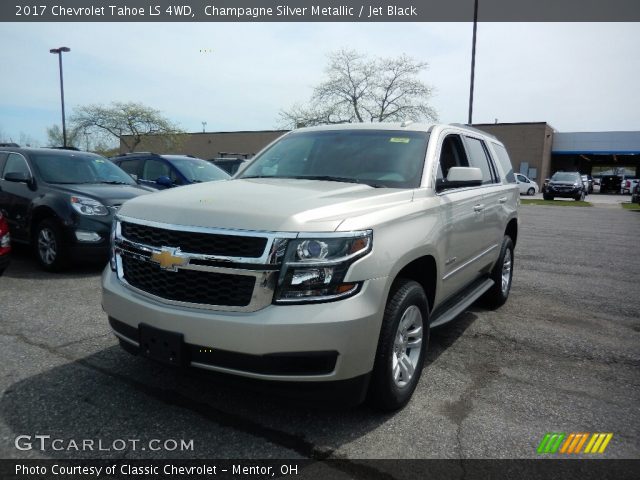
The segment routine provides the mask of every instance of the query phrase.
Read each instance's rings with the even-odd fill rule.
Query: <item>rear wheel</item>
[[[486,306],[490,308],[497,308],[503,305],[507,300],[509,295],[512,282],[514,261],[514,248],[512,239],[508,236],[504,236],[499,257],[489,277],[494,281],[494,285],[486,292],[482,298]]]
[[[418,383],[424,363],[429,337],[429,312],[428,301],[421,285],[413,280],[398,279],[392,288],[385,310],[368,397],[369,402],[377,408],[386,411],[392,411],[401,408],[408,403]]]
[[[63,269],[66,265],[66,254],[62,231],[58,223],[52,218],[44,220],[37,225],[34,237],[34,245],[37,261],[44,270],[51,271],[58,271]]]

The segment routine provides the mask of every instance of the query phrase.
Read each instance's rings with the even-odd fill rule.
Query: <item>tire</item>
[[[499,258],[491,271],[490,278],[494,281],[494,285],[483,295],[482,300],[485,306],[491,309],[495,309],[503,305],[507,300],[509,295],[512,282],[514,261],[514,249],[511,237],[504,235]],[[506,277],[502,277],[507,269]],[[505,266],[507,261],[509,262],[508,267]]]
[[[535,195],[535,189],[532,187],[528,189],[527,194],[527,195],[531,196]]]
[[[47,271],[60,271],[66,268],[67,264],[67,254],[64,243],[62,230],[58,222],[54,218],[49,218],[42,221],[37,225],[33,238],[33,242],[36,258],[41,268]]]
[[[554,199],[554,197],[550,195],[544,194],[543,197],[544,200],[549,200],[553,201]]]
[[[401,408],[408,403],[418,383],[425,359],[429,338],[429,307],[427,298],[421,285],[415,281],[399,278],[392,287],[385,309],[368,396],[368,402],[377,409],[384,411],[393,411]],[[403,362],[398,361],[399,356]]]
[[[585,194],[583,190],[575,199],[577,201],[584,201],[585,197]]]

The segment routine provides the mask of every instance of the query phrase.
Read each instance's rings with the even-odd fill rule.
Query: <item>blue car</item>
[[[162,189],[202,182],[221,180],[231,178],[226,172],[207,161],[187,155],[161,155],[145,152],[127,154],[109,159],[130,175],[140,184],[156,189]]]

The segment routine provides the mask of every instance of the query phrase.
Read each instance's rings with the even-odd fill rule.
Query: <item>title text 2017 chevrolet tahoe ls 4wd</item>
[[[112,328],[125,349],[167,362],[273,381],[322,382],[354,386],[380,408],[390,410],[406,405],[421,375],[431,328],[452,320],[482,295],[493,308],[504,304],[510,292],[518,227],[519,193],[507,152],[497,139],[480,131],[459,125],[365,124],[304,128],[286,134],[259,153],[238,177],[211,185],[205,183],[132,199],[121,208],[114,224],[112,259],[103,276],[103,305]]]

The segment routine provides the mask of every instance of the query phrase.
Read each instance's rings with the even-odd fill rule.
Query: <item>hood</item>
[[[314,180],[284,179],[264,179],[235,179],[204,183],[166,190],[129,201],[121,210],[119,214],[145,220],[182,225],[265,231],[335,231],[344,220],[412,201],[414,190],[375,188],[366,185]]]
[[[74,184],[72,185],[55,185],[56,189],[67,193],[71,195],[88,196],[95,199],[108,206],[118,206],[132,198],[152,192],[153,190],[137,185],[122,185],[100,184]]]

